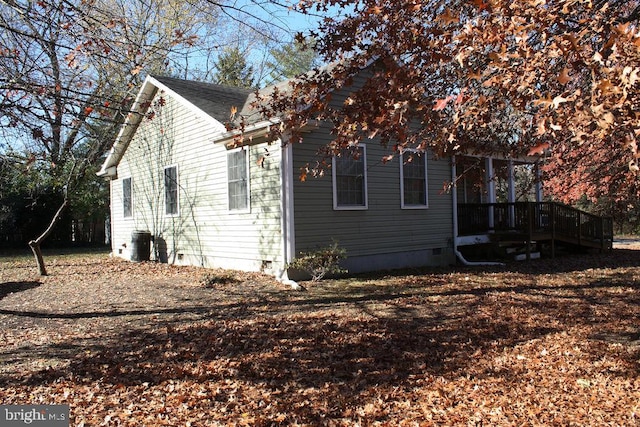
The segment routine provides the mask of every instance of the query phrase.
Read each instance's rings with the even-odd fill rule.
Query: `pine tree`
[[[225,49],[216,62],[217,71],[215,81],[217,84],[236,87],[252,88],[254,84],[254,72],[253,67],[248,65],[247,60],[238,47]]]

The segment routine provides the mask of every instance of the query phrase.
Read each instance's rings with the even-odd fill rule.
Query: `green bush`
[[[335,242],[327,247],[321,248],[317,250],[308,252],[301,252],[293,261],[288,264],[288,267],[306,272],[311,276],[311,280],[315,282],[322,280],[328,274],[336,274],[345,273],[346,270],[339,268],[339,262],[346,258],[346,249],[339,247],[338,242]]]

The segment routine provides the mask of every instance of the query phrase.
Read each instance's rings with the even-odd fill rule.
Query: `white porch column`
[[[508,191],[507,198],[508,203],[515,203],[516,199],[515,177],[515,173],[514,164],[513,160],[508,160]]]
[[[493,160],[490,156],[485,159],[486,184],[488,203],[491,204],[496,204],[496,198],[495,177],[493,165]],[[495,224],[494,215],[494,207],[490,206],[488,214],[489,216],[488,220],[489,228],[493,229]]]
[[[535,176],[536,180],[535,185],[535,192],[536,202],[540,203],[541,202],[543,201],[543,196],[542,175],[540,169],[539,162],[536,162],[534,167],[535,169]]]
[[[514,165],[513,159],[508,160],[508,187],[507,202],[510,204],[508,210],[508,220],[510,229],[515,227],[515,205],[512,204],[516,202],[515,174]]]

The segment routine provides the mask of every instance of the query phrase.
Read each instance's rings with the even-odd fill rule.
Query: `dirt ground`
[[[49,275],[45,277],[38,276],[32,260],[28,258],[0,262],[0,336],[5,344],[0,351],[0,372],[18,371],[25,367],[20,364],[30,364],[29,369],[51,366],[67,362],[77,348],[94,338],[104,339],[110,335],[117,335],[128,329],[142,329],[231,315],[255,298],[269,299],[286,297],[285,287],[265,275],[210,270],[193,267],[178,267],[153,263],[134,263],[112,258],[103,252],[87,255],[54,255],[47,258]],[[33,353],[33,344],[28,335],[39,336],[37,343],[48,350]],[[82,340],[78,345],[55,347],[56,342],[68,342],[70,338]],[[219,283],[203,284],[207,275],[220,278]]]
[[[50,403],[69,404],[73,426],[240,425],[414,426],[449,425],[640,425],[640,247],[633,242],[617,242],[614,252],[510,264],[504,267],[463,267],[395,272],[324,281],[318,284],[304,283],[306,291],[295,291],[263,275],[117,260],[103,254],[47,256],[50,276],[38,277],[32,259],[0,257],[0,404]]]

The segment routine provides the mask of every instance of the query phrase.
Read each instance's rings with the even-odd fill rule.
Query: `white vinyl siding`
[[[333,184],[333,193],[334,209],[339,210],[348,210],[367,209],[368,205],[367,190],[366,146],[363,145],[358,147],[356,152],[345,152],[341,156],[333,158],[332,168]]]
[[[179,204],[178,181],[178,175],[177,166],[170,166],[165,168],[164,169],[164,177],[165,199],[165,213],[168,215],[179,215]]]
[[[123,218],[133,218],[132,182],[132,177],[122,179],[122,196],[123,214]]]
[[[170,263],[199,265],[214,268],[227,268],[258,271],[262,267],[283,268],[281,222],[280,164],[281,149],[279,144],[261,143],[246,151],[247,175],[251,177],[248,198],[251,210],[230,212],[228,208],[227,155],[230,151],[225,145],[213,142],[223,126],[218,126],[197,115],[170,96],[164,94],[165,105],[158,109],[154,117],[142,121],[118,166],[118,174],[123,177],[132,177],[134,219],[123,221],[122,190],[121,179],[112,181],[112,220],[113,227],[112,246],[114,253],[124,257],[128,256],[133,230],[149,230],[154,238],[151,256]],[[164,172],[166,166],[175,166],[177,173],[177,192],[178,214],[166,214]]]
[[[401,205],[403,209],[413,209],[428,208],[428,203],[427,158],[426,153],[407,150],[400,155],[400,179]]]
[[[249,211],[249,174],[248,176],[249,167],[248,161],[249,155],[249,147],[243,147],[243,148],[232,151],[227,154],[227,170],[228,192],[228,207],[230,211]]]

